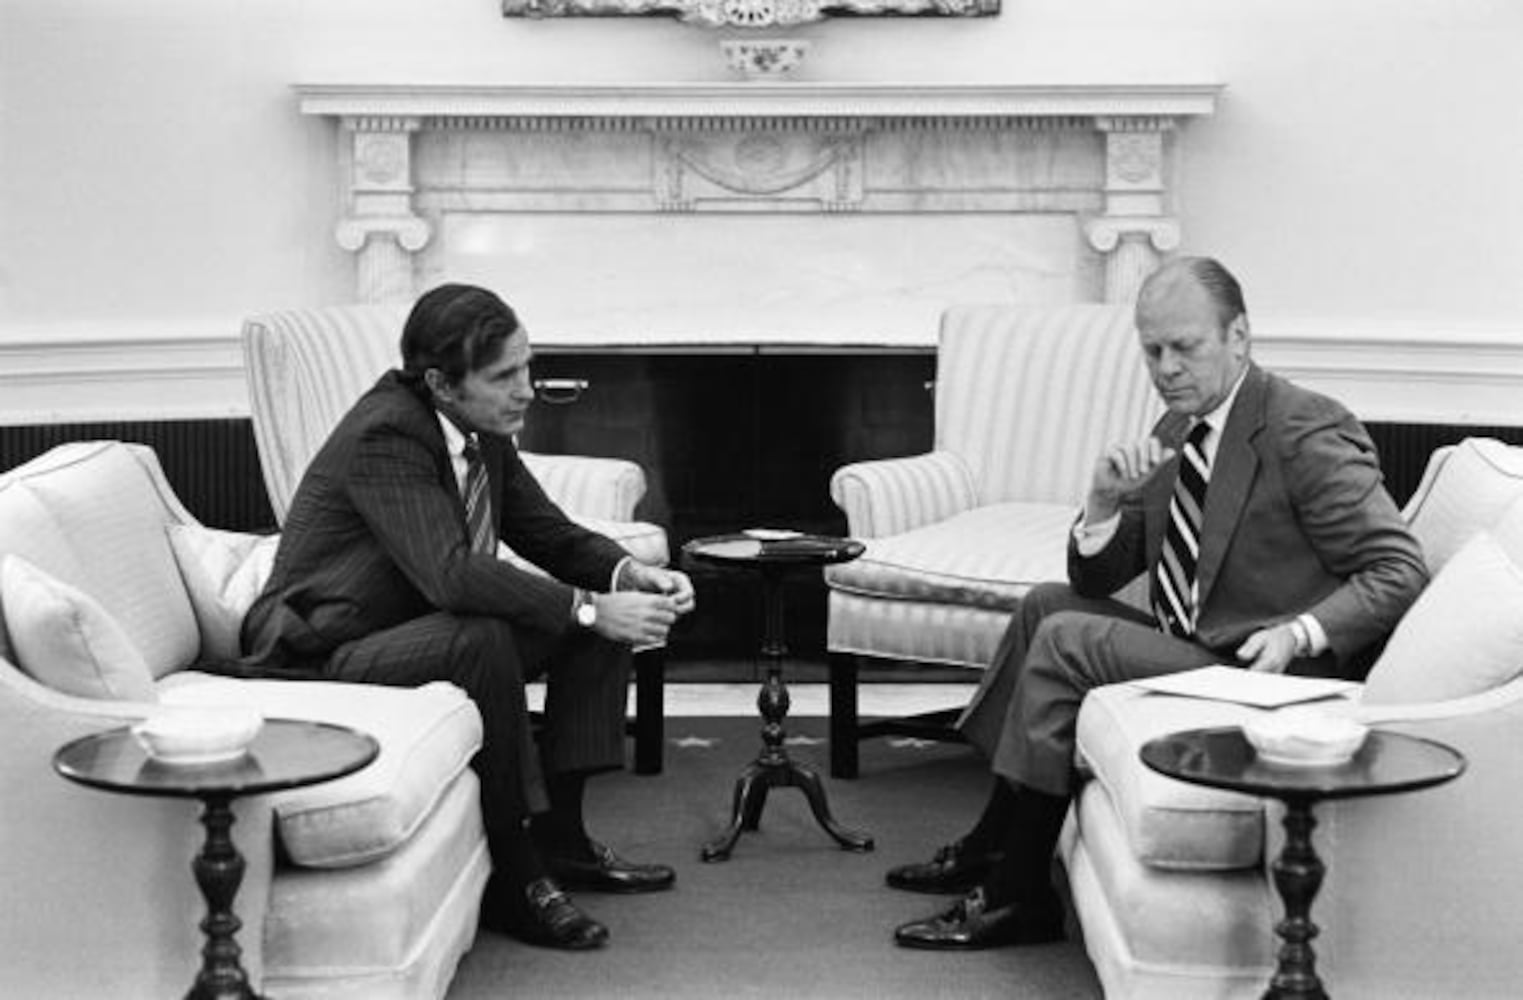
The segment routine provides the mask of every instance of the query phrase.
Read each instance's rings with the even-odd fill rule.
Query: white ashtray
[[[1321,711],[1282,711],[1263,713],[1243,724],[1244,734],[1260,759],[1272,764],[1291,766],[1334,766],[1349,762],[1363,744],[1368,733],[1366,726],[1350,718]]]
[[[798,538],[802,537],[802,532],[794,530],[769,528],[753,528],[744,530],[743,534],[751,538],[763,541],[780,541]]]
[[[234,760],[246,753],[248,745],[261,729],[264,721],[261,713],[251,705],[162,705],[149,716],[132,727],[132,733],[150,757],[164,763],[182,765],[210,764]]]

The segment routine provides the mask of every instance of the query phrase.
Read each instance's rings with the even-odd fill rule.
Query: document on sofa
[[[1302,677],[1259,672],[1223,665],[1213,665],[1178,673],[1130,681],[1132,685],[1159,693],[1241,704],[1261,708],[1272,708],[1335,697],[1358,687],[1357,682],[1335,679]]]

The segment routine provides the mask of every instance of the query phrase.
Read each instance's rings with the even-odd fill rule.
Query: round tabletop
[[[1399,733],[1371,730],[1357,753],[1346,763],[1335,765],[1286,765],[1261,761],[1239,726],[1189,730],[1153,739],[1141,747],[1140,758],[1150,768],[1168,776],[1196,784],[1283,799],[1329,800],[1429,788],[1457,777],[1465,770],[1466,760],[1457,750],[1440,743]]]
[[[857,558],[866,550],[864,544],[854,539],[775,529],[753,529],[746,531],[693,539],[682,545],[683,552],[696,560],[716,564],[757,567],[818,566],[847,562]]]
[[[244,753],[228,761],[200,764],[170,764],[149,756],[126,726],[78,738],[60,748],[53,757],[54,767],[62,776],[85,785],[120,793],[177,797],[197,797],[207,795],[249,795],[299,787],[345,776],[370,764],[380,752],[374,737],[343,726],[302,720],[267,719]]]

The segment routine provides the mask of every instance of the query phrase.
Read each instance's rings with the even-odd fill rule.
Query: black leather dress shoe
[[[530,882],[517,891],[493,883],[483,899],[480,924],[488,929],[514,937],[527,943],[566,950],[588,950],[602,946],[610,936],[606,927],[579,909],[551,878],[541,878]]]
[[[934,950],[978,950],[1006,945],[1047,943],[1062,940],[1064,936],[1062,905],[1054,898],[1034,907],[1016,903],[990,910],[982,887],[974,890],[948,910],[930,918],[905,924],[895,930],[895,943],[904,947]]]
[[[995,864],[1002,856],[1002,852],[980,852],[969,850],[962,840],[940,847],[930,862],[906,864],[889,870],[886,875],[886,883],[893,888],[906,891],[939,894],[964,894],[980,884]]]
[[[546,858],[547,866],[554,877],[569,887],[585,890],[615,893],[637,893],[669,889],[675,882],[675,871],[667,865],[634,863],[621,858],[605,845],[593,840],[588,840],[588,852],[580,856],[550,855]]]

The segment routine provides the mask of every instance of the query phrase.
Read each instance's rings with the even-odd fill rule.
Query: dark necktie
[[[464,491],[467,527],[472,552],[490,554],[494,553],[496,540],[488,491],[488,478],[477,442],[473,439],[467,441],[462,452],[467,464]]]
[[[1186,638],[1194,633],[1196,613],[1194,591],[1202,513],[1210,471],[1204,455],[1203,444],[1210,432],[1210,426],[1200,421],[1190,432],[1181,453],[1178,475],[1169,507],[1168,523],[1161,555],[1154,574],[1153,587],[1153,608],[1161,628],[1171,634]]]

